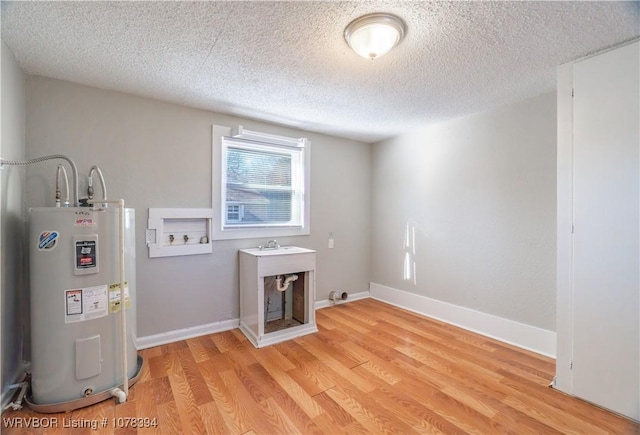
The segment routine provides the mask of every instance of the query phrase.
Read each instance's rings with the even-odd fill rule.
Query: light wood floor
[[[319,333],[257,350],[236,330],[206,336],[141,351],[146,360],[141,379],[131,390],[128,403],[117,405],[111,400],[67,414],[43,415],[27,410],[3,413],[3,419],[17,417],[54,417],[58,419],[58,429],[10,430],[3,422],[2,433],[158,433],[162,434],[221,433],[349,433],[467,433],[500,434],[605,433],[640,434],[639,425],[547,387],[554,373],[554,360],[368,299],[319,310],[317,314]],[[114,428],[112,422],[121,417],[157,419],[157,426],[145,429]],[[96,431],[89,428],[71,429],[61,427],[64,420],[107,422],[107,427]]]

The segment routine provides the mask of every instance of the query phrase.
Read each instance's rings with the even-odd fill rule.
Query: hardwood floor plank
[[[159,379],[153,379],[148,383],[151,385],[153,393],[151,397],[158,405],[164,403],[175,400],[174,399],[173,395],[168,377],[164,377]]]
[[[162,351],[163,347],[161,346],[155,346],[157,347],[147,348],[140,351],[139,352],[147,362],[149,358],[162,355]]]
[[[197,337],[186,340],[188,347],[195,362],[201,362],[209,358],[209,354],[203,344],[201,337]]]
[[[262,360],[261,365],[265,370],[282,388],[286,390],[295,386],[299,386],[299,384],[290,376],[290,372],[297,369],[294,367],[286,371],[280,369],[273,365],[272,365],[270,361]]]
[[[523,433],[557,435],[562,433],[540,421],[533,418],[513,408],[504,408],[494,416],[494,420],[508,428],[515,433]]]
[[[544,421],[546,425],[550,426],[557,430],[562,432],[569,423],[577,432],[588,434],[606,434],[606,430],[590,424],[543,403],[539,403],[534,407],[524,401],[520,398],[509,396],[502,401],[510,407],[514,408],[538,421]]]
[[[405,418],[392,407],[386,406],[387,398],[378,394],[382,390],[378,390],[369,394],[363,392],[357,389],[347,385],[340,385],[339,388],[346,394],[354,398],[369,414],[373,416],[378,427],[383,428],[395,433],[413,433],[415,430],[411,427],[412,425],[406,422]]]
[[[336,348],[338,352],[353,360],[358,362],[358,365],[371,360],[371,354],[367,351],[363,349],[358,346],[353,342],[348,340],[342,341],[334,341],[333,344]]]
[[[198,340],[204,351],[206,352],[208,359],[215,359],[216,356],[221,355],[221,353],[214,341],[212,340],[213,335],[207,335],[205,336],[198,337]],[[201,360],[196,362],[202,362]]]
[[[538,433],[540,429],[545,429],[545,433],[557,431],[545,424],[538,422],[531,423],[532,419],[518,408],[505,407],[504,400],[506,397],[515,395],[521,398],[522,394],[517,388],[513,389],[505,388],[502,383],[502,378],[498,383],[492,376],[488,377],[475,375],[471,376],[465,373],[446,371],[439,371],[426,367],[420,370],[423,376],[430,381],[437,384],[439,390],[455,387],[472,395],[479,398],[484,402],[494,409],[499,411],[501,418],[495,418],[499,423],[518,431],[527,428],[533,432]],[[528,403],[528,399],[523,396],[522,399]],[[515,420],[517,424],[510,424]],[[537,385],[538,389],[544,387]]]
[[[222,415],[226,425],[232,433],[243,433],[251,429],[248,425],[248,420],[245,415],[245,411],[240,405],[230,390],[229,390],[220,377],[218,369],[213,361],[207,360],[199,364],[200,370],[219,410]]]
[[[331,355],[320,348],[316,346],[310,345],[308,340],[306,341],[301,341],[301,346],[308,350],[313,355],[328,369],[336,375],[331,376],[334,384],[340,384],[346,382],[350,383],[365,392],[370,392],[375,389],[375,385],[371,383],[364,378],[360,376],[357,372],[353,372],[350,368],[343,365]]]
[[[532,396],[528,399],[538,401],[545,403],[554,408],[562,411],[591,425],[601,427],[606,431],[612,433],[634,433],[633,430],[640,434],[640,427],[625,419],[615,418],[613,414],[601,408],[594,406],[586,407],[582,406],[584,402],[574,399],[548,387],[546,388],[535,388],[535,385],[531,385],[530,381],[523,379],[519,381],[511,378],[504,378],[500,383],[515,390],[528,392],[527,396]]]
[[[337,386],[326,391],[326,394],[344,409],[348,412],[351,417],[359,423],[371,433],[387,433],[391,434],[395,432],[394,428],[387,425],[387,422],[382,420],[378,415],[374,414],[360,403],[356,398],[351,395],[344,392],[340,387]]]
[[[320,429],[322,433],[327,434],[343,434],[364,433],[357,431],[351,431],[347,432],[341,427],[336,424],[326,413],[323,413],[318,416],[313,418],[313,423]]]
[[[223,353],[236,349],[242,349],[244,346],[243,342],[239,340],[231,331],[226,331],[211,335],[211,338],[216,345],[219,351]]]
[[[166,435],[175,434],[181,434],[185,433],[182,424],[178,410],[175,402],[166,402],[158,406],[158,427],[161,433]]]
[[[404,322],[392,323],[390,320],[382,319],[378,323],[378,327],[386,331],[396,333],[400,331],[412,337],[412,342],[414,344],[418,341],[432,342],[436,343],[448,339],[444,337],[437,332],[433,332],[430,330],[417,327],[416,326],[415,322]],[[448,338],[450,340],[455,340],[454,336]]]
[[[498,413],[500,408],[496,406],[492,406],[493,404],[476,395],[471,394],[464,390],[449,386],[441,390],[443,393],[490,419],[491,419]]]
[[[339,312],[335,310],[327,310],[318,317],[322,318],[324,316],[329,319],[335,324],[338,329],[353,330],[362,333],[368,333],[372,330],[371,326],[361,322],[355,319],[351,319],[343,313]]]
[[[186,432],[193,433],[204,433],[204,424],[198,411],[197,404],[192,392],[189,384],[184,373],[178,373],[169,375],[169,380],[173,394],[177,409],[179,413],[182,425]]]
[[[179,359],[184,372],[184,376],[189,386],[190,392],[194,399],[197,406],[213,401],[213,399],[208,389],[191,351],[191,349],[183,349],[178,352]]]
[[[299,368],[295,368],[285,373],[311,396],[314,396],[334,386],[333,382],[326,384],[316,378],[309,369],[303,370]]]
[[[275,432],[270,432],[268,433],[299,434],[304,433],[304,425],[302,428],[298,428],[291,420],[285,411],[275,402],[273,398],[270,397],[261,403],[264,412],[262,414],[267,416],[267,419],[272,427],[275,428]]]
[[[357,367],[367,371],[373,375],[377,378],[385,382],[390,385],[394,385],[400,381],[400,378],[395,376],[388,371],[381,365],[377,365],[370,361],[366,361]]]
[[[346,409],[341,406],[326,392],[323,392],[316,395],[314,399],[324,411],[324,414],[336,425],[342,429],[356,421]]]
[[[165,370],[166,375],[179,374],[183,371],[178,352],[181,349],[189,349],[185,346],[181,347],[176,347],[175,350],[168,353],[163,354],[160,358]]]
[[[269,347],[263,348],[256,352],[255,357],[257,361],[264,365],[268,365],[272,367],[277,370],[280,370],[284,372],[289,370],[295,368],[295,365],[279,352],[273,345]]]
[[[419,400],[413,399],[397,388],[388,389],[383,387],[378,390],[380,395],[385,401],[385,407],[388,407],[412,425],[413,429],[419,432],[456,434],[463,433],[460,429],[428,408],[423,405],[423,399]],[[420,397],[430,397],[431,392],[428,392]]]
[[[198,408],[205,426],[205,433],[210,434],[227,434],[234,433],[233,428],[230,428],[225,424],[225,420],[218,408],[215,402],[209,402],[199,406]]]
[[[114,428],[113,435],[133,435],[138,433],[137,424],[133,424],[139,414],[137,410],[135,399],[133,399],[121,404],[119,404],[114,407],[114,417],[117,423]]]
[[[258,364],[246,367],[249,374],[256,383],[260,384],[265,391],[269,391],[270,395],[268,398],[272,399],[281,409],[285,411],[288,417],[293,423],[298,428],[304,433],[317,433],[319,429],[312,419],[321,413],[322,409],[297,384],[291,390],[284,390],[278,382],[261,365]]]
[[[146,362],[149,368],[150,378],[155,379],[161,378],[167,376],[167,373],[162,355],[152,357]]]
[[[386,343],[377,340],[375,335],[358,333],[359,332],[354,332],[351,336],[351,341],[364,349],[377,358],[389,362],[395,359],[403,360],[407,363],[416,367],[422,366],[422,363],[398,351],[393,347],[391,347]]]
[[[359,310],[351,304],[343,304],[335,307],[335,311],[340,313],[345,312],[351,319],[355,319],[364,324],[374,327],[378,325],[379,318],[371,314],[371,311],[365,310]]]
[[[167,378],[163,378],[159,380],[150,379],[146,381],[138,381],[135,387],[130,389],[130,391],[135,391],[136,417],[144,419],[148,419],[150,423],[155,421],[155,425],[149,425],[138,430],[139,434],[149,435],[162,433],[158,430],[157,423],[159,418],[157,408],[158,404],[172,400],[170,385]],[[168,391],[170,398],[163,398],[163,393],[164,387],[155,387],[155,383],[164,384],[164,379],[168,387]]]
[[[216,367],[217,371],[220,372],[228,370],[233,370],[234,366],[231,360],[225,356],[227,354],[219,353],[207,360],[202,362],[204,363],[209,362],[213,364],[214,367]]]
[[[115,412],[116,407],[114,399],[112,399],[97,404],[85,410],[81,409],[75,410],[70,413],[63,414],[63,418],[70,422],[80,422],[88,424],[81,427],[75,427],[66,429],[66,433],[71,432],[81,434],[92,434],[99,432],[102,434],[111,434],[115,433],[115,427],[111,424],[116,415]],[[108,422],[106,426],[100,424],[104,421]],[[97,431],[94,427],[94,424],[97,425]]]
[[[187,349],[188,347],[186,341],[182,340],[181,341],[177,341],[175,342],[169,343],[163,346],[163,353],[167,354],[174,353],[182,349]]]
[[[322,414],[323,410],[315,400],[310,396],[297,384],[294,384],[290,389],[285,390],[292,399],[305,413],[309,418],[314,418]]]
[[[247,338],[240,329],[233,329],[229,331],[241,342],[247,342],[247,344],[249,344]]]
[[[321,328],[325,329],[329,331],[340,331],[340,325],[333,321],[325,315],[318,315],[317,313],[316,318],[316,322],[319,329]]]
[[[306,364],[316,361],[317,359],[310,353],[299,344],[292,340],[277,344],[276,343],[275,347],[280,353],[297,367],[300,368],[305,367]]]
[[[318,333],[309,335],[302,337],[299,341],[301,345],[313,346],[317,349],[322,349],[323,352],[331,357],[347,368],[352,368],[359,365],[364,361],[354,358],[343,350],[345,349],[340,346],[338,340],[337,342],[333,336],[326,335],[326,330]]]
[[[496,350],[492,354],[493,358],[498,361],[509,364],[515,362],[517,362],[532,367],[538,368],[545,372],[554,372],[556,368],[555,365],[555,361],[551,359],[524,349],[519,349],[506,344],[495,343],[493,346]]]
[[[247,366],[258,363],[255,357],[255,350],[247,348],[252,345],[248,343],[240,343],[237,347],[232,350],[222,353],[226,358],[230,360],[231,366]]]
[[[437,404],[434,407],[437,412],[456,425],[468,432],[479,431],[482,433],[513,433],[498,422],[489,418],[451,396],[441,391],[434,393],[434,400],[431,404]]]
[[[273,418],[272,414],[266,414],[261,410],[260,403],[255,401],[239,379],[234,371],[227,371],[220,373],[220,377],[229,391],[232,391],[234,396],[243,412],[246,426],[257,433],[263,433],[267,434],[277,432],[277,426],[272,426]]]
[[[234,371],[237,377],[255,402],[261,402],[269,398],[273,393],[273,388],[269,384],[270,377],[265,370],[264,376],[251,376],[249,372],[252,366],[247,367],[241,366],[235,366]],[[257,366],[259,364],[254,364],[253,366]],[[277,382],[271,383],[277,385]]]
[[[366,428],[359,423],[360,422],[355,421],[347,427],[346,426],[345,431],[344,433],[349,435],[356,434],[367,435],[372,434]]]

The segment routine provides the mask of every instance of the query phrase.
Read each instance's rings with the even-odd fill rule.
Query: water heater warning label
[[[66,290],[66,316],[79,315],[83,314],[82,295],[82,290],[77,289],[75,290]]]
[[[108,302],[107,285],[87,287],[88,288],[65,290],[65,323],[71,323],[95,319],[103,317],[108,314]]]
[[[76,264],[76,269],[89,269],[97,267],[96,244],[97,242],[94,240],[84,240],[75,242]]]

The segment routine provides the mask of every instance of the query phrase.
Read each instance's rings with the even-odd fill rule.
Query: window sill
[[[309,235],[310,231],[309,228],[286,228],[270,227],[268,228],[233,228],[214,231],[213,236],[213,240],[230,240],[256,238],[270,238],[296,236]]]

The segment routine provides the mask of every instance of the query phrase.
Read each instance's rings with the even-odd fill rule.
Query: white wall
[[[423,127],[372,146],[372,187],[371,282],[550,331],[555,329],[556,118],[555,92],[498,109]],[[406,251],[417,272],[405,280],[403,275]],[[407,226],[411,233],[415,227],[415,253],[413,257],[413,242],[407,249],[403,245]]]
[[[23,345],[22,336],[23,320],[28,313],[25,277],[25,264],[27,256],[24,247],[23,239],[25,232],[23,216],[24,184],[24,167],[5,166],[0,173],[0,194],[1,210],[0,233],[1,256],[0,267],[1,317],[2,355],[1,359],[2,389],[15,382],[22,373]],[[25,155],[25,76],[18,66],[12,52],[5,44],[1,42],[1,131],[0,156],[6,160],[22,160]]]
[[[63,152],[74,160],[84,178],[93,164],[99,165],[105,176],[111,198],[123,197],[129,207],[136,208],[138,336],[142,337],[239,318],[238,270],[237,249],[259,245],[267,240],[215,241],[213,254],[179,257],[148,259],[144,236],[149,207],[211,207],[211,125],[242,125],[249,129],[297,137],[308,137],[311,141],[311,235],[277,240],[282,244],[293,244],[317,250],[317,300],[326,299],[331,290],[344,290],[352,293],[367,291],[369,282],[370,182],[370,145],[338,138],[309,133],[186,107],[41,77],[29,77],[27,81],[27,153],[29,157]],[[27,179],[27,201],[29,206],[52,206],[55,165],[29,167]],[[335,235],[335,249],[326,249],[329,231]]]

